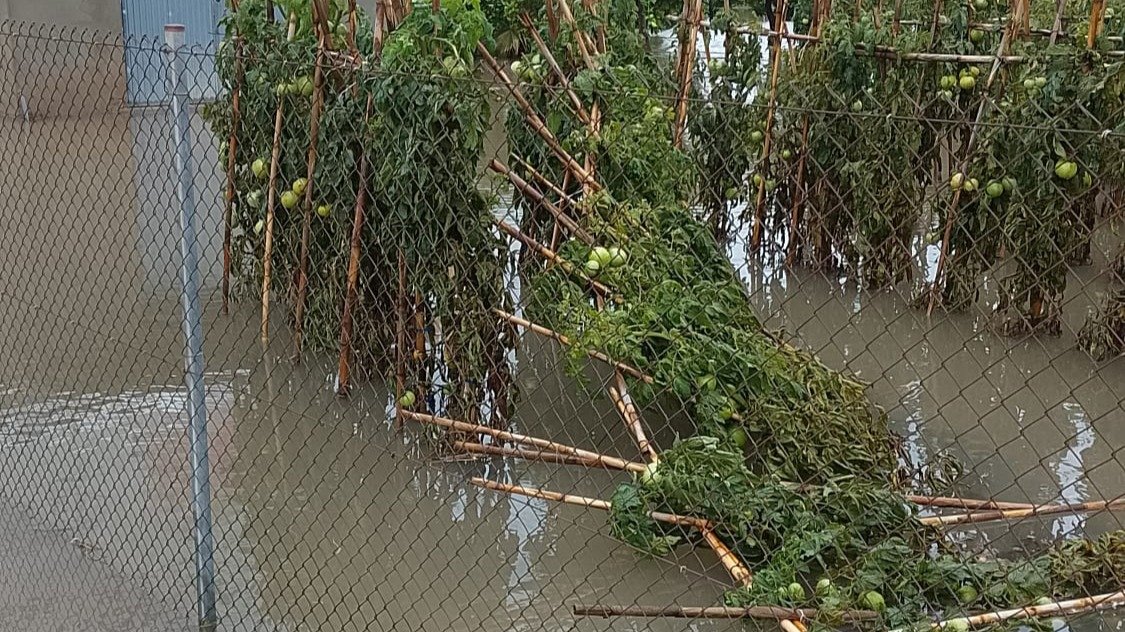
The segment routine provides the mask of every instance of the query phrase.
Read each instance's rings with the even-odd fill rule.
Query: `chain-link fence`
[[[1116,630],[1125,588],[1124,504],[1125,267],[1121,225],[1125,186],[1125,62],[1114,2],[998,3],[774,3],[763,14],[687,2],[669,28],[660,4],[547,1],[546,6],[379,3],[378,20],[340,3],[231,2],[219,50],[183,48],[176,28],[158,42],[12,22],[0,23],[5,200],[0,215],[0,627],[5,629],[436,630],[724,630],[745,627],[891,630],[1006,626]]]

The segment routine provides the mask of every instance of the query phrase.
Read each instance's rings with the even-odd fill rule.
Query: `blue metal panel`
[[[212,98],[218,94],[219,86],[215,72],[213,58],[222,37],[219,21],[225,12],[225,3],[221,0],[121,0],[123,28],[126,44],[125,58],[128,102],[135,105],[167,102],[168,96],[166,61],[162,52],[164,24],[172,23],[183,24],[186,28],[186,45],[191,54],[187,56],[185,75],[189,82],[189,93],[194,100]]]

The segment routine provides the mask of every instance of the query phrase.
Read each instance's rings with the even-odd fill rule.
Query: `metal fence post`
[[[164,29],[169,65],[171,104],[174,123],[175,167],[178,180],[177,191],[180,207],[181,241],[182,325],[185,342],[185,383],[188,393],[188,402],[192,504],[195,521],[194,528],[197,603],[200,631],[213,631],[217,626],[216,594],[210,497],[207,420],[203,376],[204,359],[202,347],[203,338],[199,294],[199,278],[192,163],[188,111],[188,86],[184,79],[183,49],[185,41],[185,27],[181,25],[166,25]]]

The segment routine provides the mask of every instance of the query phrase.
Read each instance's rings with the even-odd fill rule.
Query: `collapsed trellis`
[[[492,416],[490,425],[462,421],[425,413],[428,398],[415,399],[413,391],[407,388],[409,380],[424,395],[433,387],[418,370],[418,360],[425,358],[434,343],[427,341],[425,322],[431,309],[439,308],[432,294],[441,296],[442,285],[427,285],[425,274],[414,265],[408,268],[403,246],[397,244],[386,258],[376,263],[397,282],[388,283],[377,297],[393,306],[393,335],[395,354],[392,373],[396,382],[396,409],[400,417],[440,425],[454,432],[453,447],[466,452],[507,456],[594,467],[607,467],[633,472],[641,479],[652,478],[662,467],[662,454],[648,438],[648,431],[627,379],[649,391],[667,385],[667,371],[651,374],[627,362],[614,359],[614,355],[598,349],[582,338],[588,331],[577,330],[578,338],[510,314],[501,300],[485,300],[463,311],[445,312],[453,318],[467,313],[478,319],[484,313],[493,324],[488,330],[501,333],[515,326],[524,327],[576,347],[577,351],[608,363],[614,368],[613,382],[606,389],[647,463],[638,463],[559,443],[518,434],[496,428],[507,415]],[[472,231],[496,228],[502,233],[522,243],[528,251],[545,260],[547,284],[559,281],[581,288],[580,303],[594,306],[588,316],[610,318],[627,311],[629,297],[599,275],[598,266],[581,265],[584,253],[597,251],[599,238],[605,238],[604,228],[590,219],[602,212],[620,212],[628,219],[627,203],[611,198],[614,187],[605,185],[598,173],[622,168],[609,146],[600,154],[596,151],[584,151],[580,158],[574,155],[537,110],[543,103],[543,94],[525,95],[520,82],[514,81],[478,40],[471,48],[488,66],[509,92],[516,104],[521,122],[532,133],[533,142],[522,144],[518,151],[533,150],[541,142],[538,159],[514,156],[522,172],[530,181],[496,159],[490,164],[491,169],[510,181],[532,213],[544,212],[551,222],[551,243],[546,245],[535,235],[483,213],[470,214]],[[304,196],[300,201],[302,213],[298,218],[296,236],[297,268],[290,276],[295,298],[295,343],[300,353],[305,301],[317,295],[315,287],[310,294],[308,264],[313,255],[310,249],[310,229],[317,175],[318,129],[325,105],[326,74],[337,78],[361,65],[356,52],[357,17],[353,4],[348,13],[347,55],[334,54],[331,43],[334,32],[327,23],[332,11],[322,2],[313,5],[313,27],[316,44],[315,71],[309,82],[311,97],[309,141],[299,166],[304,167],[304,184],[299,193],[295,184],[288,192],[279,193],[278,185],[283,159],[281,138],[284,130],[286,99],[278,99],[272,128],[272,142],[268,173],[262,279],[262,339],[268,336],[270,295],[274,285],[271,280],[272,250],[278,199],[287,193]],[[854,428],[846,423],[868,424],[870,434],[879,435],[885,422],[878,413],[873,414],[868,408],[862,386],[826,369],[767,332],[743,311],[739,325],[751,332],[745,341],[770,348],[776,376],[800,370],[834,389],[837,394],[849,398],[849,402],[830,403],[807,418],[793,417],[798,426],[812,421],[828,423],[840,422],[846,436]],[[359,252],[363,247],[363,229],[368,202],[388,202],[383,191],[367,186],[368,171],[372,166],[365,144],[382,140],[377,137],[360,139],[354,171],[361,186],[355,187],[354,202],[355,213],[348,241],[347,289],[344,295],[344,318],[340,330],[340,390],[346,390],[348,369],[352,346],[350,314],[358,299]],[[1079,505],[1033,505],[941,497],[903,496],[905,502],[928,507],[959,507],[969,511],[953,516],[918,519],[921,526],[957,524],[1048,514],[1120,509],[1122,502],[1108,501]],[[531,34],[574,112],[577,127],[583,128],[593,140],[600,141],[615,132],[610,103],[593,102],[588,108],[573,86],[578,83],[562,66],[572,61],[555,59],[549,44],[541,38],[530,15],[525,15],[521,21]],[[711,518],[657,510],[647,511],[643,515],[654,520],[697,531],[747,596],[755,587],[755,579],[750,567],[737,551],[738,546],[720,535],[729,525]],[[584,608],[581,613],[604,616],[611,614],[677,616],[765,617],[799,621],[819,619],[823,613],[816,609],[762,605],[751,605],[715,610],[706,609],[671,611],[622,610],[611,607]],[[1110,592],[1078,600],[1067,600],[976,615],[965,620],[968,625],[1103,607],[1121,600],[1120,592]],[[581,27],[565,0],[559,0],[558,8],[563,23],[571,30],[580,68],[597,72],[599,60],[609,54],[605,22],[589,34]],[[723,430],[724,425],[729,426],[723,439],[714,439],[715,443],[739,443],[739,424],[752,423],[763,414],[745,402],[737,402],[711,397],[706,406],[697,405],[697,416],[706,417],[715,414],[723,423],[705,426],[709,432]],[[681,54],[676,70],[676,103],[673,108],[671,138],[654,140],[654,148],[675,150],[668,154],[675,160],[685,136],[690,79],[695,62],[692,54]],[[484,486],[509,493],[523,493],[549,499],[619,512],[624,510],[615,502],[584,498],[484,481],[473,481]],[[232,118],[229,168],[232,183],[241,177],[235,171],[238,140],[239,86],[243,76],[242,41],[238,40],[235,47],[236,88],[231,100]],[[699,241],[692,241],[691,224],[677,225],[684,217],[676,212],[641,208],[639,217],[652,221],[655,227],[666,221],[672,230],[685,230],[689,245],[699,245]],[[373,39],[378,53],[380,44],[395,45],[386,33],[401,19],[405,9],[382,7],[382,19],[378,20]],[[830,615],[852,621],[865,621],[878,616],[877,602],[870,600],[872,608],[834,608]],[[460,406],[449,406],[455,418],[458,412],[472,418],[478,414],[482,396],[479,390],[465,399]],[[642,186],[625,196],[630,206],[642,207],[661,191]],[[373,98],[370,94],[350,105],[350,114],[361,115],[366,127],[373,114]],[[696,375],[697,385],[687,385],[688,397],[693,400],[715,390],[702,375]],[[873,447],[873,478],[882,478],[886,471],[887,452]],[[293,42],[299,31],[300,15],[290,10],[285,29],[285,42]],[[504,375],[500,363],[492,363],[486,382],[500,402],[503,385],[494,385],[492,377]],[[690,35],[702,16],[698,3],[684,8]],[[444,57],[440,67],[453,78],[464,72],[457,58],[450,65]],[[846,409],[851,418],[821,417],[836,405]],[[480,211],[479,199],[467,196],[461,209]],[[424,42],[425,35],[420,34],[420,20],[403,27],[416,29],[410,35]],[[451,379],[455,389],[472,379],[460,373]],[[773,428],[754,430],[754,440],[767,438]],[[595,16],[598,10],[593,2],[583,2],[583,11]],[[492,436],[498,443],[486,443],[467,440],[482,435]],[[799,491],[807,489],[805,485],[785,483],[780,489]],[[448,26],[436,20],[421,26],[434,28],[435,37],[438,29]],[[844,442],[837,445],[822,444],[824,448],[852,448],[856,444]],[[228,219],[232,213],[234,194],[228,187]],[[383,114],[393,111],[394,104],[377,104]],[[707,255],[714,264],[714,246],[707,241]],[[800,629],[799,624],[786,621],[782,627]],[[653,205],[669,205],[670,199],[654,200]],[[495,242],[490,236],[486,241],[485,253]],[[411,277],[417,279],[412,292],[407,280]],[[846,463],[845,471],[855,470],[856,464]],[[467,267],[480,265],[479,261],[463,262]],[[775,54],[773,77],[780,56]],[[321,67],[328,64],[338,64],[328,71]],[[765,186],[762,182],[758,188],[758,198]],[[812,472],[817,476],[827,476],[828,472]],[[651,542],[668,542],[660,536]],[[495,348],[485,356],[494,357]],[[734,411],[735,403],[744,408]],[[442,12],[434,6],[435,16]],[[281,198],[282,207],[290,206]],[[854,442],[856,437],[854,433],[848,438]],[[480,238],[482,233],[468,233]],[[790,375],[794,388],[799,387]],[[684,40],[694,41],[694,35]],[[463,16],[469,21],[476,17]]]

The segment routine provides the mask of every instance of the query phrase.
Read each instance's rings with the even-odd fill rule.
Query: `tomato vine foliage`
[[[402,301],[397,284],[399,252],[408,271],[406,301],[424,324],[419,336],[441,322],[443,352],[441,360],[411,354],[411,381],[440,371],[447,386],[441,402],[451,413],[473,419],[486,400],[509,397],[498,385],[508,369],[504,357],[509,344],[489,310],[504,306],[502,246],[488,221],[491,201],[477,190],[477,167],[490,117],[487,87],[471,77],[477,41],[489,41],[492,28],[472,3],[445,2],[440,12],[413,11],[386,40],[380,59],[375,58],[369,21],[360,12],[355,39],[361,58],[353,62],[326,61],[324,103],[319,122],[316,167],[310,182],[316,209],[327,210],[313,218],[308,267],[309,297],[304,323],[306,349],[333,350],[338,344],[353,212],[361,186],[366,200],[354,347],[364,367],[380,370],[391,368],[386,352],[395,341],[395,305]],[[237,85],[241,99],[235,177],[238,193],[233,214],[233,273],[245,292],[256,292],[261,283],[268,180],[276,114],[281,107],[281,120],[275,221],[272,283],[277,296],[288,296],[295,283],[304,212],[300,206],[287,207],[285,193],[296,192],[296,181],[306,176],[311,116],[309,91],[289,90],[314,73],[318,45],[311,25],[306,28],[307,6],[283,6],[299,25],[289,40],[286,22],[267,21],[261,0],[243,0],[231,15],[218,67],[228,94],[207,108],[206,116],[219,139],[229,136],[233,112],[230,96]],[[347,16],[333,3],[329,20],[345,29],[332,42],[336,51],[347,49]],[[366,162],[366,180],[359,182],[359,162]]]

